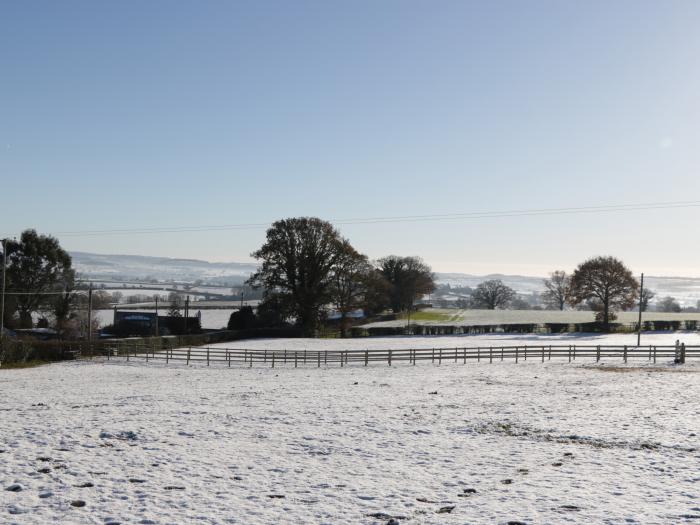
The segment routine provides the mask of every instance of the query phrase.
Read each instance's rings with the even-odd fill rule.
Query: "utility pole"
[[[189,308],[190,296],[188,295],[186,296],[185,305],[185,333],[188,334],[189,332]]]
[[[5,297],[6,275],[7,249],[6,247],[7,239],[2,239],[1,241],[3,250],[2,271],[2,291],[0,303],[0,344],[3,338],[4,333]]]
[[[155,335],[159,337],[159,322],[158,315],[159,317],[158,304],[159,297],[157,294],[155,297]]]
[[[640,295],[639,304],[638,330],[637,345],[639,348],[641,339],[642,317],[643,293],[644,289],[644,275],[642,272],[641,277]]]
[[[90,283],[88,293],[88,312],[87,333],[87,337],[89,344],[92,340],[92,325],[91,327],[92,321],[92,305],[93,285],[94,284]]]

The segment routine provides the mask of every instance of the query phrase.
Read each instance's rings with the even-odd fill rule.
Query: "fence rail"
[[[543,362],[555,359],[572,361],[583,359],[599,361],[604,358],[622,359],[625,364],[629,360],[644,360],[655,363],[660,359],[672,358],[679,363],[684,363],[686,358],[700,358],[700,346],[689,346],[678,344],[641,346],[621,345],[543,345],[405,349],[353,350],[271,350],[211,347],[184,347],[160,349],[153,347],[107,347],[98,352],[81,357],[94,357],[101,356],[109,360],[115,358],[126,360],[163,361],[167,363],[202,363],[229,366],[294,366],[334,366],[365,365],[384,363],[390,366],[400,363],[414,365],[418,362],[430,362],[434,364],[502,361],[511,360],[515,362],[534,360]]]

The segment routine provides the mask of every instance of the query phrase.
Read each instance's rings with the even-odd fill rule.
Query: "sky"
[[[28,227],[57,237],[67,250],[245,262],[264,241],[265,225],[284,217],[317,216],[337,223],[341,233],[371,259],[390,254],[422,256],[437,272],[543,274],[558,269],[570,270],[591,255],[615,255],[637,273],[700,277],[699,206],[606,212],[355,223],[349,219],[700,201],[700,2],[692,1],[344,1],[122,1],[118,2],[6,0],[0,3],[0,235],[15,236]],[[100,230],[244,225],[253,227],[162,233],[89,233]]]

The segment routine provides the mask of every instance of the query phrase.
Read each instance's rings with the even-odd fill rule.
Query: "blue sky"
[[[102,229],[264,223],[287,216],[310,215],[333,219],[700,200],[700,31],[700,1],[502,1],[240,2],[138,2],[6,1],[0,7],[0,234],[13,235],[30,226],[57,236],[71,250],[244,261],[263,242],[264,228],[190,233],[70,236],[58,232]],[[699,276],[698,208],[638,212],[341,226],[341,232],[372,258],[392,253],[422,255],[437,271],[496,272],[539,275],[558,268],[569,269],[589,255],[612,254],[623,258],[637,272]]]

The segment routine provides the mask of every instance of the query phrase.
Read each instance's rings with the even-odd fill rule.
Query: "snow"
[[[210,348],[222,348],[264,350],[335,350],[371,350],[473,347],[494,347],[524,345],[538,346],[545,345],[612,345],[617,346],[636,345],[637,334],[616,333],[612,334],[594,333],[566,333],[564,334],[502,334],[439,336],[410,336],[364,337],[345,339],[331,339],[286,338],[242,340],[209,345]],[[642,332],[641,345],[674,345],[677,340],[689,346],[700,346],[700,332],[690,331]]]
[[[681,367],[666,363],[625,365],[616,360],[601,364],[552,362],[378,366],[334,368],[234,368],[95,361],[68,362],[30,369],[0,371],[2,433],[0,451],[0,523],[242,523],[386,523],[390,516],[404,516],[400,523],[506,523],[511,520],[527,523],[679,523],[700,516],[699,427],[700,366],[694,362]],[[236,342],[237,346],[321,348],[436,346],[517,339],[522,344],[566,336],[508,336],[427,338],[398,338],[338,340],[264,340]],[[696,345],[699,334],[644,334],[651,345],[680,339]],[[616,345],[622,335],[577,337]],[[451,513],[438,513],[439,509],[455,505]],[[4,490],[18,484],[20,492]],[[83,508],[70,504],[84,500]]]

